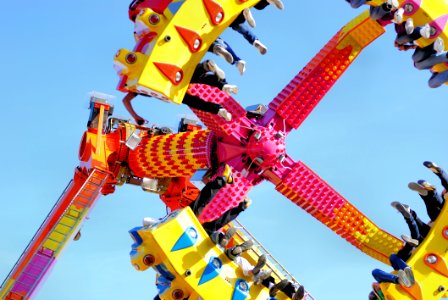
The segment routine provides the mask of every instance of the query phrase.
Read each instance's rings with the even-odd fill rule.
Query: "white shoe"
[[[231,121],[232,119],[232,117],[231,113],[228,112],[225,108],[221,108],[220,110],[219,108],[218,115],[223,118],[227,121]]]
[[[414,19],[410,18],[406,20],[405,27],[406,33],[409,35],[413,33],[415,27],[414,26],[413,20]]]
[[[391,11],[392,10],[397,10],[399,8],[400,2],[399,4],[398,0],[387,0],[386,2],[388,5],[392,7]]]
[[[251,12],[249,8],[245,8],[243,11],[243,14],[246,20],[250,27],[254,28],[256,27],[256,23]]]
[[[394,14],[394,23],[399,24],[401,24],[403,21],[404,9],[402,8],[400,8],[396,10]]]
[[[157,219],[155,219],[151,217],[145,217],[142,222],[144,227],[155,225],[153,224],[158,223],[159,220]]]
[[[207,64],[208,68],[211,72],[215,73],[216,76],[220,79],[225,79],[225,74],[223,70],[219,68],[217,64],[212,60],[208,60]]]
[[[426,24],[420,28],[420,35],[424,38],[428,39],[430,37],[431,33],[431,29],[429,25],[430,24]]]
[[[237,86],[235,85],[225,84],[222,89],[222,91],[226,92],[227,94],[234,93],[232,94],[237,94],[239,90]]]
[[[282,1],[280,0],[267,0],[268,3],[275,6],[277,8],[281,10],[285,9],[284,8],[284,5]]]
[[[401,236],[402,240],[411,245],[414,247],[417,247],[419,245],[419,241],[407,235],[403,234]]]
[[[219,45],[215,45],[213,48],[213,53],[217,55],[222,57],[223,58],[230,64],[232,64],[234,61],[233,57],[230,52],[227,51],[223,46]]]
[[[444,51],[445,46],[444,44],[444,40],[442,38],[438,37],[437,37],[433,44],[434,50],[439,54]]]
[[[266,54],[267,50],[267,47],[260,42],[259,40],[255,40],[253,44],[256,49],[257,47],[257,49],[262,55]]]
[[[239,60],[238,62],[237,60],[236,66],[242,76],[245,73],[246,69],[246,62],[243,60]]]
[[[397,275],[399,284],[404,285],[402,286],[408,287],[408,288],[412,286],[412,285],[409,279],[404,271],[400,269],[400,270],[397,271]]]

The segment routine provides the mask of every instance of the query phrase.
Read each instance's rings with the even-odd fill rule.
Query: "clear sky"
[[[0,149],[3,170],[0,174],[2,212],[0,220],[0,276],[3,280],[71,178],[78,161],[78,146],[88,118],[88,92],[94,90],[115,95],[115,116],[130,118],[121,103],[122,94],[115,90],[118,79],[112,67],[113,56],[120,47],[132,49],[134,43],[132,35],[133,25],[127,18],[128,2],[115,0],[25,1],[2,1],[0,12],[1,101],[5,110],[2,115],[3,138]],[[396,51],[393,46],[393,27],[364,51],[298,130],[292,133],[287,140],[288,154],[304,162],[378,225],[397,236],[408,231],[403,219],[389,205],[392,200],[411,204],[425,218],[425,210],[419,196],[407,188],[407,182],[424,178],[439,184],[434,176],[421,165],[424,160],[432,160],[448,168],[446,130],[446,115],[447,111],[446,86],[433,90],[426,86],[430,74],[413,68],[409,53]],[[131,266],[128,255],[132,241],[126,231],[141,224],[143,216],[163,216],[166,210],[158,198],[134,186],[123,186],[112,195],[100,199],[84,225],[81,240],[69,245],[36,298],[49,300],[96,299],[152,299],[156,292],[153,271],[138,272]],[[318,299],[366,299],[372,282],[371,271],[375,267],[390,268],[368,257],[276,192],[270,183],[262,183],[248,194],[255,202],[239,219],[285,267]],[[227,65],[221,58],[213,57],[226,72],[228,81],[241,87],[237,98],[244,106],[256,103],[268,103],[343,25],[362,11],[351,9],[345,1],[285,1],[286,10],[280,12],[271,6],[262,11],[252,11],[258,23],[255,31],[270,50],[263,57],[241,37],[230,29],[223,36],[248,63],[246,74],[241,78],[236,68]],[[190,113],[188,108],[141,97],[134,101],[137,111],[152,123],[176,128],[180,114]]]

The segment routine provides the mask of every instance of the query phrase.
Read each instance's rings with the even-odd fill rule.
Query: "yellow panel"
[[[199,296],[203,299],[216,299],[216,292],[219,291],[220,299],[231,299],[234,291],[234,286],[238,278],[246,280],[250,287],[250,291],[249,295],[246,299],[269,299],[269,290],[260,285],[254,285],[250,278],[246,277],[235,263],[231,262],[227,257],[210,239],[194,215],[189,207],[173,212],[160,223],[150,227],[145,227],[137,231],[143,240],[142,244],[135,249],[139,252],[130,257],[137,270],[143,270],[148,268],[142,264],[142,258],[149,253],[155,255],[156,264],[163,263],[171,273],[176,276],[169,293],[165,293],[160,297],[163,299],[176,288],[182,289],[186,295],[190,295],[190,299],[198,299]],[[205,283],[198,285],[202,274],[211,257],[218,257],[223,263],[220,273],[220,275]],[[195,228],[198,234],[197,240],[193,246],[183,249],[175,251],[171,251],[179,238],[189,227]],[[282,293],[278,293],[277,299],[289,299]],[[246,257],[250,262],[254,264],[254,257]],[[192,273],[188,277],[185,274],[188,269]]]
[[[424,241],[413,255],[407,262],[412,268],[417,282],[421,288],[422,298],[415,295],[412,296],[398,285],[392,284],[382,284],[381,287],[386,297],[390,295],[396,299],[422,299],[427,300],[434,299],[439,299],[445,295],[445,291],[439,291],[438,288],[441,287],[448,288],[448,266],[446,262],[448,262],[448,218],[444,217],[448,214],[448,205],[445,205],[430,232]],[[430,267],[426,262],[425,257],[432,254],[438,255],[440,264],[439,269],[442,271],[437,271]],[[441,274],[445,271],[445,275]]]
[[[144,69],[138,82],[138,90],[143,90],[148,89],[154,92],[162,94],[168,99],[176,103],[181,103],[187,89],[195,68],[207,51],[212,42],[223,32],[240,13],[243,9],[252,6],[258,2],[257,0],[251,0],[241,3],[235,0],[227,0],[219,1],[224,11],[224,20],[217,26],[213,25],[203,4],[203,0],[189,0],[184,3],[155,41],[155,46]],[[198,34],[202,39],[202,45],[197,53],[192,53],[189,48],[174,26],[177,26],[191,30]],[[182,69],[183,73],[183,79],[176,85],[164,76],[154,64],[154,62],[174,65]],[[165,37],[170,37],[170,42],[166,41]]]

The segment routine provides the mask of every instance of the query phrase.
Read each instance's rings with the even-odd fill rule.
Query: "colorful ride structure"
[[[132,262],[141,270],[151,266],[156,267],[161,259],[168,259],[167,270],[177,278],[182,295],[190,295],[192,299],[211,299],[214,289],[206,286],[213,282],[213,287],[222,287],[234,299],[266,299],[266,290],[242,290],[242,281],[223,281],[215,267],[226,268],[225,274],[233,273],[232,278],[241,278],[240,271],[213,246],[198,223],[215,219],[228,209],[239,204],[252,187],[266,180],[272,183],[275,189],[364,253],[387,264],[388,257],[402,247],[402,241],[381,229],[302,162],[295,160],[287,154],[285,139],[292,130],[298,128],[364,48],[384,33],[386,29],[365,12],[343,27],[264,109],[248,111],[226,93],[206,85],[189,83],[193,72],[211,44],[243,10],[257,4],[257,0],[218,1],[210,0],[169,1],[164,0],[136,0],[131,7],[130,18],[135,21],[136,44],[132,52],[123,48],[116,53],[114,65],[120,76],[119,91],[145,94],[166,101],[181,103],[185,96],[219,104],[232,114],[232,121],[226,121],[218,116],[192,109],[207,129],[201,129],[197,125],[184,123],[181,132],[173,133],[163,128],[138,126],[112,116],[112,108],[103,95],[93,93],[88,127],[81,140],[79,155],[80,162],[71,181],[1,286],[0,295],[1,299],[27,299],[32,297],[63,249],[74,237],[99,196],[113,193],[116,187],[125,183],[140,185],[147,191],[158,193],[167,206],[173,210],[184,207],[196,198],[198,191],[189,179],[199,170],[208,169],[218,175],[225,164],[232,168],[235,182],[222,189],[196,220],[188,209],[173,213],[157,226],[132,230],[131,234],[136,241]],[[408,263],[413,267],[417,284],[410,289],[395,285],[382,285],[386,299],[437,299],[448,296],[448,271],[446,247],[448,236],[448,221],[440,217],[424,244],[419,247]],[[447,3],[443,1],[402,1],[401,6],[408,7],[404,17],[413,17],[416,24],[430,23],[434,29],[430,38],[416,41],[423,47],[439,36],[447,42]],[[173,251],[173,246],[189,227],[194,228],[196,241],[189,250]],[[205,259],[194,270],[179,263],[189,255],[193,256],[202,255]],[[147,257],[149,248],[158,250],[151,252],[155,261],[136,261]],[[381,5],[379,0],[371,0],[370,5]],[[205,272],[214,280],[203,280]],[[159,235],[168,236],[162,243]],[[443,64],[436,68],[446,68]]]

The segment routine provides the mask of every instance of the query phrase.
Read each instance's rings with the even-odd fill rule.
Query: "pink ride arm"
[[[238,205],[245,197],[249,191],[252,187],[251,182],[244,177],[238,172],[233,172],[234,184],[228,184],[220,190],[210,203],[208,204],[199,217],[199,221],[202,223],[216,219],[229,209],[234,207]]]
[[[317,175],[302,162],[294,162],[289,157],[283,164],[289,167],[278,166],[278,174],[268,173],[266,175],[272,182],[279,182],[276,186],[276,190],[313,216],[336,233],[353,245],[370,256],[383,262],[389,264],[388,257],[392,254],[397,252],[402,246],[402,242],[377,226],[348,201]],[[276,175],[281,173],[281,179]]]

